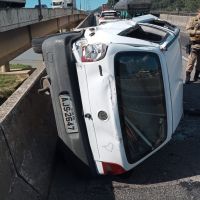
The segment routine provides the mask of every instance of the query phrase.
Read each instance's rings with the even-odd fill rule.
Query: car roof
[[[137,24],[132,20],[120,20],[122,21],[112,22],[95,27],[95,33],[92,37],[91,34],[91,29],[86,29],[85,34],[85,36],[89,43],[103,43],[107,44],[112,43],[116,43],[133,44],[137,46],[158,46],[158,44],[154,44],[151,42],[144,40],[133,38],[126,37],[118,35],[120,33],[124,30],[128,29],[135,26]]]
[[[146,15],[138,17],[137,17],[130,20],[121,20],[104,24],[91,28],[87,28],[85,32],[85,36],[89,43],[107,43],[105,44],[114,43],[118,43],[131,44],[137,46],[151,46],[158,47],[160,44],[140,38],[141,39],[137,38],[124,36],[121,34],[122,32],[130,29],[135,27],[139,25],[147,26],[151,27],[159,32],[160,31],[170,35],[174,38],[176,34],[173,34],[173,31],[148,23],[149,22],[153,20],[155,20],[160,19],[152,15]]]
[[[136,22],[132,20],[119,20],[117,21],[108,23],[101,25],[97,27],[97,32],[98,30],[102,30],[106,32],[107,32],[107,31],[113,34],[117,34],[116,35],[124,30],[125,30],[136,25]]]

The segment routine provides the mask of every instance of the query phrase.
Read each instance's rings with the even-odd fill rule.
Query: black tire
[[[32,47],[35,53],[40,54],[42,54],[42,45],[44,41],[48,38],[49,38],[49,36],[45,36],[43,37],[33,38],[32,41]]]
[[[35,53],[42,54],[42,45],[45,40],[51,37],[62,34],[63,33],[54,33],[56,34],[48,35],[41,37],[33,38],[32,41],[32,47]]]

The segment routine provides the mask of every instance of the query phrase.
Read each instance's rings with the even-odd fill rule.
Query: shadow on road
[[[129,173],[122,176],[114,177],[101,177],[94,179],[84,178],[77,175],[75,170],[69,169],[60,156],[57,160],[57,167],[51,191],[49,200],[63,200],[67,199],[74,200],[94,200],[114,200],[115,198],[113,186],[113,181],[117,182],[121,184],[135,185],[139,184],[145,187],[150,184],[169,182],[184,178],[188,178],[192,176],[200,175],[200,130],[200,117],[185,116],[179,126],[170,143],[165,147]]]
[[[145,161],[145,162],[134,169],[129,173],[129,177],[124,176],[115,178],[115,181],[130,184],[145,184],[143,185],[172,181],[184,178],[188,178],[192,176],[200,175],[200,130],[200,117],[185,116],[185,117],[181,122],[171,141],[168,145],[151,157]]]
[[[51,187],[50,195],[49,196],[49,200],[67,200],[65,199],[75,200],[115,200],[113,192],[112,181],[109,177],[101,177],[93,178],[84,176],[80,176],[81,172],[81,168],[77,173],[77,169],[73,169],[69,167],[69,163],[66,163],[63,158],[58,153],[57,156],[56,166],[56,170],[55,174],[53,178],[53,183]]]

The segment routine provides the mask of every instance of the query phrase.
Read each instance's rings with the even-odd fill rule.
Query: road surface
[[[22,54],[11,61],[9,62],[12,64],[23,64],[33,66],[31,67],[35,68],[42,65],[43,63],[42,55],[34,53],[32,48],[28,50]]]

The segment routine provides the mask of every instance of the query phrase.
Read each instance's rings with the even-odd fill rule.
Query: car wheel
[[[42,54],[42,44],[48,37],[49,39],[49,36],[45,36],[43,37],[33,38],[32,41],[32,47],[35,53]]]

